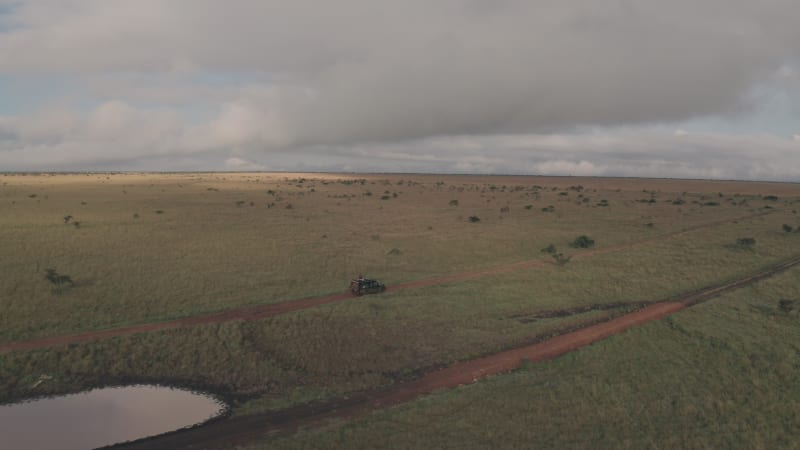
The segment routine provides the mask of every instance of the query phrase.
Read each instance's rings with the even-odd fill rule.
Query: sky
[[[795,0],[535,0],[336,0],[0,0],[0,171],[182,171],[205,170],[342,171],[626,176],[800,181],[800,4]]]

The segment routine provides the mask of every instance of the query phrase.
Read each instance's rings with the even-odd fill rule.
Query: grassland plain
[[[641,240],[715,220],[731,219],[772,207],[780,212],[730,228],[724,239],[734,239],[743,233],[759,234],[752,264],[769,260],[780,245],[782,223],[800,224],[795,211],[799,193],[796,185],[772,183],[681,182],[673,180],[627,180],[571,178],[386,175],[264,174],[84,174],[36,175],[8,174],[0,177],[0,303],[0,342],[149,322],[341,291],[351,277],[362,272],[392,284],[537,258],[548,258],[538,250],[552,242],[562,249],[579,234],[592,234],[599,249]],[[55,291],[41,276],[48,266],[74,278],[76,287]],[[699,256],[712,260],[727,257],[737,265],[742,257],[720,249]],[[480,222],[470,223],[469,216],[480,217]],[[646,261],[657,260],[661,255],[654,253]],[[723,238],[710,229],[711,238]]]
[[[303,431],[289,437],[274,438],[245,448],[321,449],[326,448],[589,448],[638,449],[680,448],[693,449],[720,448],[797,449],[800,420],[800,321],[797,308],[787,313],[778,306],[780,298],[800,298],[800,268],[788,272],[683,311],[548,362],[524,365],[520,370],[479,383],[442,392],[345,423],[339,423],[320,429]]]
[[[387,175],[255,174],[93,174],[85,175],[9,175],[0,178],[0,338],[5,341],[139,323],[345,290],[348,279],[361,272],[393,284],[534,259],[548,262],[538,267],[354,300],[251,322],[230,322],[116,338],[105,341],[0,356],[0,402],[131,381],[161,382],[213,390],[231,399],[233,415],[244,415],[389,385],[443,365],[535,341],[574,326],[620,314],[639,303],[666,299],[680,293],[740,276],[799,252],[800,233],[785,233],[782,224],[800,225],[796,211],[800,187],[790,184],[565,178]],[[74,277],[77,286],[60,290],[51,288],[41,274],[47,266]],[[564,317],[537,317],[543,311],[616,304]],[[551,244],[574,258],[558,267],[540,249]],[[583,233],[596,239],[596,249],[570,249],[568,243]],[[738,237],[755,237],[752,249],[735,246]],[[669,234],[713,221],[719,224],[676,235]],[[733,222],[738,217],[769,211],[774,213]]]

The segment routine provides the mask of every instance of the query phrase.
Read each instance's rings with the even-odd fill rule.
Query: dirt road
[[[638,311],[564,334],[540,343],[505,351],[489,356],[456,363],[444,369],[428,373],[417,379],[384,389],[355,394],[350,397],[323,403],[300,406],[273,413],[225,419],[192,429],[178,431],[153,438],[114,447],[130,449],[220,448],[236,443],[244,443],[257,438],[279,433],[289,433],[301,427],[317,426],[333,419],[350,419],[364,415],[376,409],[388,407],[413,400],[441,389],[451,388],[510,371],[519,367],[523,360],[537,362],[553,359],[566,353],[623,332],[632,327],[663,318],[678,311],[769,277],[793,267],[800,265],[800,255],[732,282],[709,287],[685,294],[668,301],[654,304]]]
[[[277,303],[239,308],[217,313],[207,314],[167,321],[65,335],[50,336],[22,341],[0,343],[0,355],[15,351],[30,350],[65,345],[89,342],[108,338],[161,330],[238,320],[247,321],[258,320],[308,308],[344,301],[354,298],[349,292],[324,296],[285,301]],[[549,260],[537,259],[495,267],[485,270],[466,272],[440,277],[398,284],[389,287],[386,292],[394,292],[402,290],[423,287],[467,280],[553,264]],[[779,209],[751,214],[733,219],[723,220],[705,223],[655,237],[626,244],[587,251],[575,255],[574,259],[581,259],[600,254],[611,253],[633,248],[701,229],[714,227],[728,223],[751,219],[774,213]]]

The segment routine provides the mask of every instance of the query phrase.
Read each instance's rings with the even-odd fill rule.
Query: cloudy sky
[[[609,175],[791,180],[800,182],[800,5],[796,0],[407,0],[135,0],[0,0],[0,170],[284,170]]]

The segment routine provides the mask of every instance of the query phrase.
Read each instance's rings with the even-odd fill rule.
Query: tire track
[[[0,355],[16,351],[32,350],[56,346],[83,343],[115,337],[128,336],[134,334],[207,324],[239,320],[244,321],[255,321],[291,312],[352,299],[351,293],[339,293],[324,296],[290,300],[264,305],[249,306],[216,313],[198,315],[167,321],[150,323],[71,334],[50,336],[19,341],[0,343]],[[549,265],[553,263],[543,259],[534,259],[505,265],[483,270],[466,272],[410,282],[401,283],[388,287],[386,292],[395,292],[403,290],[468,280]],[[647,239],[605,248],[585,251],[573,256],[574,259],[582,259],[597,255],[611,253],[638,247],[698,230],[760,217],[780,211],[775,209],[730,219],[725,219],[696,225]]]
[[[224,448],[273,435],[291,433],[300,428],[319,426],[333,420],[346,420],[356,418],[377,409],[389,407],[411,401],[439,390],[457,387],[519,368],[523,360],[534,362],[546,361],[623,332],[633,327],[664,318],[674,313],[767,278],[796,266],[800,265],[800,254],[792,258],[740,279],[690,292],[666,301],[655,303],[641,310],[563,334],[539,343],[509,350],[483,357],[455,363],[444,369],[428,373],[415,380],[401,383],[387,388],[358,393],[345,398],[317,404],[303,405],[276,412],[220,420],[187,430],[181,430],[129,443],[115,445],[110,448],[152,450],[190,448]]]

